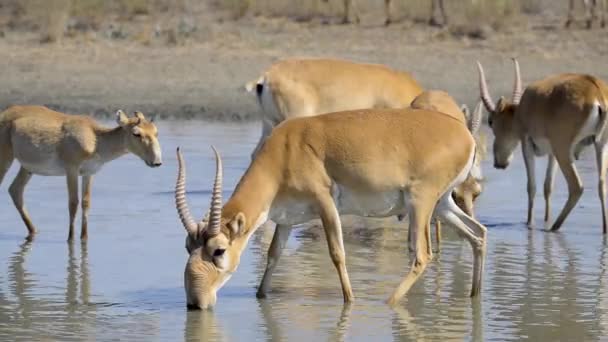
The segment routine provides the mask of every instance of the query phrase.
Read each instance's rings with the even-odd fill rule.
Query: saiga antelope
[[[318,217],[322,220],[331,259],[338,272],[345,302],[352,302],[354,298],[346,268],[340,214],[373,217],[387,217],[408,213],[413,238],[410,246],[413,254],[411,269],[387,301],[393,306],[410,288],[425,269],[432,256],[428,234],[430,219],[434,216],[456,228],[472,245],[474,258],[472,296],[480,292],[485,257],[486,228],[462,211],[451,198],[453,187],[465,180],[474,164],[475,154],[475,141],[468,129],[461,121],[440,112],[408,108],[404,109],[373,109],[349,111],[288,120],[276,127],[257,153],[226,204],[222,206],[222,162],[216,150],[216,172],[208,218],[197,222],[190,213],[185,196],[185,167],[179,148],[177,153],[179,166],[175,194],[177,211],[187,233],[186,248],[190,255],[185,270],[185,287],[188,308],[208,308],[216,303],[216,293],[237,269],[241,255],[250,237],[261,224],[270,219],[277,224],[268,255],[267,266],[256,296],[264,297],[269,289],[270,279],[293,225],[306,222]]]
[[[418,82],[408,73],[395,70],[383,65],[362,63],[338,59],[316,58],[292,58],[279,61],[271,65],[256,81],[250,82],[244,87],[250,92],[255,92],[262,111],[262,134],[251,157],[257,152],[274,127],[285,120],[298,117],[310,116],[339,111],[372,108],[407,108],[413,99],[423,91]]]
[[[479,103],[471,115],[466,105],[459,107],[452,97],[448,93],[438,90],[428,90],[423,92],[414,99],[410,106],[411,108],[437,111],[449,115],[466,124],[474,138],[476,138],[481,125],[482,113],[482,103]],[[465,181],[457,185],[452,192],[452,196],[456,204],[469,216],[474,217],[474,203],[476,199],[482,192],[482,172],[480,162],[482,162],[478,145],[477,156],[470,173],[467,177]],[[435,224],[437,249],[440,250],[441,234],[440,221],[436,220]],[[403,216],[398,218],[402,220]]]
[[[447,25],[448,21],[443,0],[431,0],[431,11],[429,20],[429,24],[435,26],[440,26]],[[354,18],[355,23],[360,23],[360,18],[357,4],[357,0],[343,0],[344,9],[342,23],[345,24],[350,23],[351,11]],[[384,0],[385,21],[385,25],[389,26],[392,22],[392,6],[393,0]],[[442,18],[441,22],[435,18],[435,14],[437,9],[439,10]],[[325,2],[329,2],[329,0],[322,0]]]
[[[425,93],[420,85],[409,74],[376,64],[368,64],[336,59],[293,59],[282,60],[271,65],[258,80],[247,84],[246,89],[251,92],[255,91],[262,111],[262,134],[252,155],[252,159],[274,127],[285,120],[298,117],[311,116],[330,112],[369,108],[404,108],[410,106],[412,101],[416,100],[415,107],[443,111],[456,117],[463,122],[467,120],[454,101],[447,93],[430,91]],[[479,159],[477,159],[474,175],[458,186],[454,192],[455,200],[467,214],[473,215],[473,201],[481,192]],[[470,124],[475,121],[474,137],[480,124],[478,115]],[[438,222],[436,227],[438,247],[440,242],[440,228]]]
[[[69,199],[69,241],[73,240],[74,222],[79,202],[78,187],[78,177],[82,176],[82,214],[81,239],[87,239],[88,216],[93,176],[104,164],[129,152],[138,156],[150,167],[157,167],[161,165],[161,151],[157,136],[157,128],[153,123],[147,120],[141,112],[136,112],[134,117],[128,118],[120,109],[115,116],[119,127],[107,128],[101,126],[88,116],[69,115],[54,111],[42,106],[12,106],[0,114],[0,184],[15,158],[21,165],[19,172],[9,188],[10,195],[28,230],[28,239],[33,239],[36,230],[25,207],[23,196],[25,187],[33,174],[48,176],[66,176]]]
[[[586,26],[589,30],[592,26],[593,20],[598,17],[597,12],[599,12],[599,19],[601,28],[605,27],[605,22],[606,0],[582,0],[585,10],[585,14]],[[573,23],[574,19],[574,14],[575,0],[569,0],[569,5],[567,19],[565,26],[567,29]]]
[[[533,209],[536,190],[535,179],[535,156],[548,155],[548,161],[544,186],[545,210],[545,223],[549,222],[551,205],[550,197],[552,190],[556,164],[560,167],[568,185],[568,198],[559,215],[551,227],[552,232],[559,229],[583,193],[583,186],[575,165],[576,160],[584,147],[594,144],[599,177],[598,191],[602,209],[602,219],[603,233],[607,233],[607,222],[605,198],[606,152],[607,139],[605,132],[607,103],[606,96],[608,89],[603,81],[593,76],[581,74],[559,74],[531,83],[522,94],[522,86],[518,62],[514,58],[515,72],[515,84],[511,102],[502,98],[495,104],[490,96],[481,64],[478,62],[480,92],[484,104],[489,113],[489,124],[495,136],[493,147],[494,153],[494,167],[504,169],[509,165],[515,148],[521,142],[527,177],[528,207],[527,223],[531,228],[534,220]]]

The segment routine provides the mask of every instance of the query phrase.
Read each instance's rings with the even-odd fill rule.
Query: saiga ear
[[[122,110],[118,110],[116,113],[116,120],[117,124],[123,127],[129,124],[129,120],[126,114]]]
[[[143,113],[139,111],[135,111],[134,114],[134,115],[139,121],[138,123],[145,120],[145,117]]]
[[[245,225],[246,221],[245,216],[242,212],[239,212],[228,224],[228,226],[231,230],[234,235],[237,235],[243,232]]]

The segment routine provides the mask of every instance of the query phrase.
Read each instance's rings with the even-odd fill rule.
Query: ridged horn
[[[178,214],[181,221],[184,227],[189,235],[196,235],[198,230],[198,226],[192,216],[187,203],[186,195],[185,191],[186,175],[184,161],[179,147],[177,148],[178,170],[178,175],[176,183],[175,192],[175,202]]]
[[[512,102],[513,104],[518,105],[521,99],[522,94],[523,94],[521,77],[519,64],[516,58],[512,58],[514,64],[515,72],[515,78],[513,92],[512,98]]]
[[[481,126],[482,118],[483,114],[482,109],[482,102],[480,101],[475,108],[474,111],[469,119],[468,123],[469,129],[472,135],[475,136]]]
[[[481,62],[477,61],[478,70],[479,74],[479,78],[480,96],[487,111],[494,112],[496,108],[495,104],[492,99],[489,93],[487,84],[484,71]]]
[[[211,199],[211,203],[209,215],[209,220],[207,233],[209,236],[213,236],[217,235],[220,231],[221,221],[222,199],[222,184],[223,174],[222,161],[220,155],[213,145],[211,147],[215,153],[216,163],[216,173]]]

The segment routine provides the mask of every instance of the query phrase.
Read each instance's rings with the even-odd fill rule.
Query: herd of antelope
[[[587,29],[591,28],[595,19],[599,19],[601,28],[605,27],[605,22],[606,0],[581,0],[585,13],[585,21]],[[448,16],[445,8],[444,0],[431,0],[430,15],[427,23],[432,26],[438,26],[442,27],[448,25]],[[351,22],[351,17],[353,18],[352,22],[356,23],[360,23],[360,16],[357,3],[357,0],[343,0],[343,6],[342,23],[346,24]],[[392,9],[394,0],[384,0],[385,24],[386,26],[390,25],[393,21]],[[568,6],[567,19],[565,23],[566,28],[571,26],[575,19],[575,0],[568,0]],[[475,4],[480,0],[470,0]],[[441,18],[436,17],[438,12]],[[329,2],[329,0],[322,0],[325,2]]]
[[[557,164],[567,180],[569,197],[550,230],[559,230],[581,196],[583,188],[575,163],[584,147],[594,145],[599,173],[598,190],[602,208],[602,233],[607,234],[605,179],[608,134],[605,130],[608,106],[608,86],[598,78],[583,74],[557,74],[523,87],[518,62],[514,59],[515,79],[512,97],[494,102],[489,92],[482,65],[478,62],[480,102],[472,112],[441,90],[426,90],[409,74],[381,65],[334,59],[292,59],[278,61],[245,87],[256,96],[262,111],[262,135],[252,154],[249,166],[226,203],[222,203],[222,159],[215,147],[216,171],[208,214],[199,220],[193,217],[186,201],[186,174],[184,157],[177,148],[178,171],[175,195],[177,213],[186,231],[186,249],[189,254],[184,276],[187,307],[204,310],[215,305],[217,292],[236,270],[251,235],[269,219],[277,225],[268,253],[267,265],[256,295],[261,298],[267,295],[273,273],[293,227],[316,218],[321,218],[331,259],[338,273],[345,302],[353,302],[354,296],[346,266],[340,214],[375,218],[395,217],[409,220],[408,243],[412,261],[410,270],[387,301],[393,306],[406,294],[433,258],[430,223],[435,219],[437,246],[440,242],[440,222],[448,224],[470,243],[473,252],[472,297],[480,293],[485,262],[487,229],[474,218],[474,202],[482,191],[481,160],[484,154],[478,135],[482,120],[482,105],[489,112],[488,123],[495,138],[493,145],[494,167],[504,169],[509,165],[514,151],[521,142],[528,179],[528,226],[533,224],[533,203],[536,190],[534,161],[536,156],[547,155],[549,159],[544,187],[546,223],[550,218],[550,197]],[[37,231],[24,205],[24,189],[32,175],[66,176],[69,201],[69,240],[73,240],[75,219],[79,201],[79,175],[82,179],[82,217],[81,240],[86,238],[93,175],[106,163],[130,152],[138,156],[150,167],[162,166],[157,127],[139,111],[130,116],[119,110],[116,115],[117,127],[103,127],[87,116],[68,115],[40,106],[12,106],[0,114],[0,184],[15,158],[21,166],[8,191],[32,239]]]

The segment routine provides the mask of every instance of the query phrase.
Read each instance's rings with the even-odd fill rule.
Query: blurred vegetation
[[[162,37],[166,43],[176,44],[194,33],[199,25],[209,25],[209,17],[215,21],[234,20],[249,16],[284,17],[299,21],[320,20],[324,23],[338,22],[343,12],[343,0],[133,0],[0,0],[0,25],[11,30],[39,32],[41,42],[56,42],[67,36],[76,36],[81,33],[95,32],[112,39],[130,38],[148,45],[156,38]],[[450,32],[456,35],[465,35],[483,39],[489,32],[503,29],[514,23],[519,24],[524,16],[541,14],[547,7],[565,7],[567,0],[445,0]],[[431,15],[431,0],[393,0],[393,21],[429,22]],[[384,19],[383,0],[355,0],[362,18],[378,17],[380,22]]]

